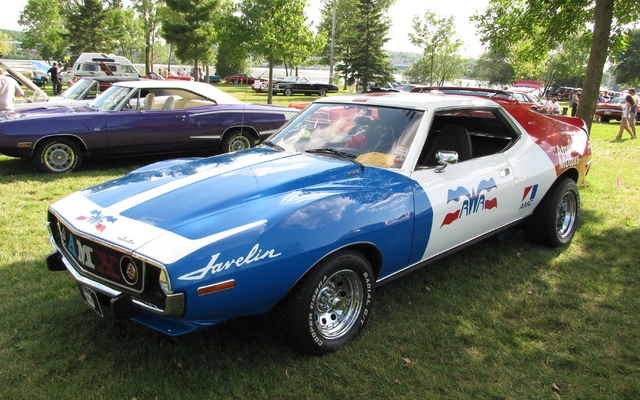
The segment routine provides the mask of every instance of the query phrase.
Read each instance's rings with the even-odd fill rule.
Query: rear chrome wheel
[[[227,153],[246,149],[251,148],[255,146],[255,140],[248,133],[244,133],[241,131],[236,131],[226,135],[221,148],[222,152]]]
[[[542,201],[534,211],[531,217],[524,223],[523,230],[526,238],[532,242],[542,244],[551,247],[557,247],[567,245],[571,242],[577,228],[578,224],[580,209],[580,198],[578,189],[576,184],[571,178],[560,178],[551,188]]]

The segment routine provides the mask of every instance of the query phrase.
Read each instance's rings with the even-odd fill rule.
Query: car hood
[[[97,109],[85,106],[72,107],[54,103],[42,102],[38,103],[31,103],[32,108],[21,110],[17,110],[12,113],[5,113],[4,115],[0,115],[0,121],[12,121],[29,120],[43,118],[57,117],[71,114],[99,112]]]
[[[76,193],[52,205],[51,209],[75,230],[129,250],[167,265],[213,242],[245,231],[267,229],[267,225],[294,211],[306,203],[340,192],[364,190],[364,184],[356,182],[363,172],[358,165],[340,158],[284,152],[267,149],[252,149],[204,159],[179,160],[146,167],[123,177]]]

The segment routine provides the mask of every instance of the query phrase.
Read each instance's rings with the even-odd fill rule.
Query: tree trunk
[[[607,58],[613,15],[614,0],[596,0],[594,12],[595,17],[592,43],[581,97],[576,117],[577,116],[585,120],[590,132],[594,114],[605,64]]]
[[[272,99],[273,94],[272,90],[273,80],[273,71],[274,57],[272,51],[269,55],[269,76],[267,88],[268,93],[267,104],[273,104],[273,97]]]

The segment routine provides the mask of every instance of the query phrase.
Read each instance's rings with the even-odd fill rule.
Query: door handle
[[[187,115],[178,115],[174,117],[177,118],[181,118],[183,122],[185,120],[186,116]]]
[[[511,172],[509,168],[505,168],[505,169],[499,171],[500,178],[501,177],[505,177],[509,175],[510,175]]]

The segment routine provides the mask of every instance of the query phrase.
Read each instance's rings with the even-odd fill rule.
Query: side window
[[[95,81],[86,93],[85,99],[95,99],[99,93],[99,83]]]
[[[518,136],[511,129],[494,111],[486,110],[459,110],[445,112],[436,114],[418,161],[417,167],[434,167],[439,165],[437,154],[442,151],[456,152],[459,163],[471,159],[487,156],[501,152],[511,144]]]

